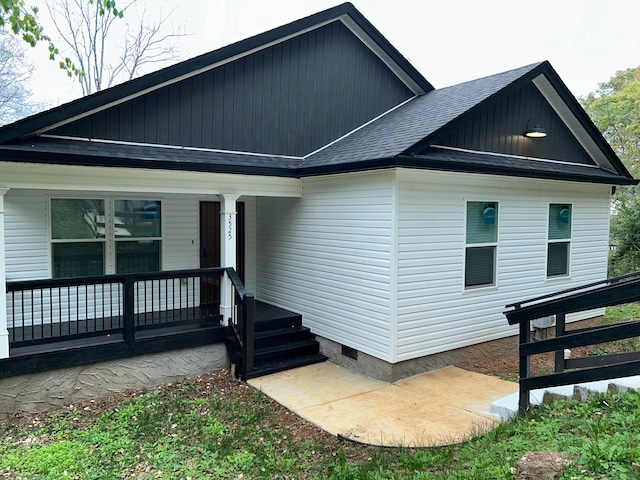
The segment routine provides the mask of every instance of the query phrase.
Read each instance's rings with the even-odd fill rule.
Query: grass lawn
[[[258,392],[221,371],[144,392],[138,391],[79,404],[52,413],[23,415],[0,425],[0,478],[58,479],[65,478],[98,479],[138,478],[143,479],[336,479],[515,479],[514,466],[526,452],[544,450],[566,452],[573,460],[559,479],[631,479],[640,477],[640,393],[596,397],[587,403],[566,402],[543,407],[527,418],[519,418],[483,436],[462,445],[429,449],[374,448],[343,442],[317,429]]]
[[[564,453],[571,460],[557,479],[574,480],[601,479],[621,480],[640,478],[640,393],[595,396],[588,402],[569,401],[542,406],[527,417],[517,418],[480,437],[460,445],[428,449],[374,448],[341,441],[303,420],[252,388],[232,378],[226,370],[163,386],[151,391],[134,391],[72,405],[54,412],[22,414],[0,423],[0,479],[113,479],[128,478],[151,479],[326,479],[330,480],[429,479],[519,479],[515,464],[526,452],[551,451]],[[615,323],[640,318],[640,305],[628,305],[607,310],[604,323]],[[621,351],[638,350],[638,344],[627,342],[606,347]]]

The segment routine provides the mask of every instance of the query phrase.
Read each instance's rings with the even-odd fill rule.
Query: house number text
[[[228,214],[228,238],[230,241],[233,237],[233,223],[232,214]]]

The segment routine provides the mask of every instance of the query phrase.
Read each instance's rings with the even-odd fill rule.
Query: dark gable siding
[[[361,42],[339,21],[325,26],[188,79],[55,129],[53,134],[157,144],[167,144],[264,153],[302,156],[315,150],[413,96],[412,92]]]
[[[461,118],[444,131],[432,144],[442,145],[473,150],[564,161],[574,163],[596,165],[594,162],[534,85],[530,83],[524,87],[500,97],[493,101],[481,106],[469,115]],[[538,123],[547,131],[547,137],[538,139],[525,138],[523,134],[529,121],[530,127]],[[528,120],[535,116],[535,120]]]

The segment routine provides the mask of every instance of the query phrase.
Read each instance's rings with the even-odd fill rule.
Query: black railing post
[[[520,381],[519,386],[519,410],[522,415],[530,409],[530,391],[527,389],[523,389],[522,383],[522,379],[530,377],[530,358],[528,354],[523,354],[523,346],[530,342],[530,321],[528,320],[520,322],[519,329],[520,354],[519,361],[519,377]]]
[[[128,344],[133,344],[135,341],[135,317],[134,310],[135,300],[134,295],[135,277],[131,275],[124,276],[123,307],[123,333],[124,341]]]
[[[565,335],[565,313],[557,313],[556,316],[556,322],[555,333],[556,339]],[[565,366],[564,349],[555,351],[555,373],[560,373],[565,370]]]
[[[255,322],[254,315],[255,299],[253,295],[247,293],[244,298],[244,308],[242,308],[242,327],[243,359],[242,377],[243,381],[247,381],[247,375],[254,369],[254,352]]]

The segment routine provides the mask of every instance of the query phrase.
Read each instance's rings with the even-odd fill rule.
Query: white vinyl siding
[[[5,196],[5,249],[7,281],[15,281],[50,278],[49,258],[49,247],[48,219],[47,198],[43,193],[29,190],[19,190],[11,189]]]
[[[163,221],[163,254],[161,266],[163,270],[196,269],[200,267],[199,246],[199,203],[197,199],[177,195],[162,197]]]
[[[503,313],[506,304],[563,289],[606,278],[608,243],[609,187],[607,186],[465,174],[400,170],[398,174],[399,201],[398,206],[398,353],[395,361],[407,360],[516,334],[517,329],[509,327]],[[499,228],[496,277],[497,288],[464,290],[465,200],[487,198],[499,202]],[[546,278],[546,258],[549,203],[572,203],[573,235],[571,249],[571,276]],[[594,314],[589,313],[567,317],[572,320]]]
[[[303,314],[304,322],[316,334],[385,360],[391,361],[391,316],[392,268],[391,242],[393,231],[393,172],[382,172],[303,179],[303,199],[284,199],[258,198],[257,270],[259,299]]]

